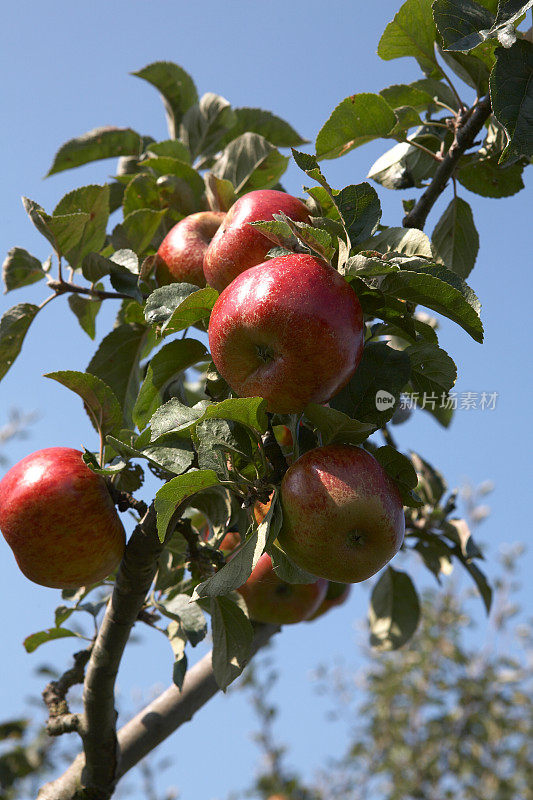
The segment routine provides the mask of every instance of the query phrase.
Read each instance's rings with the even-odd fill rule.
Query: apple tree
[[[338,574],[323,565],[340,565],[348,546],[372,561],[372,569],[350,572],[341,582],[362,581],[382,569],[373,587],[369,614],[371,643],[386,651],[405,645],[419,624],[420,602],[411,575],[387,564],[398,548],[414,550],[436,577],[457,560],[470,574],[488,611],[492,592],[479,563],[481,554],[440,472],[419,453],[399,453],[390,428],[416,408],[448,427],[453,414],[456,365],[439,341],[435,313],[451,319],[479,344],[484,340],[479,301],[469,282],[479,245],[472,208],[462,195],[462,187],[485,197],[506,197],[523,189],[522,173],[533,157],[532,35],[518,30],[532,2],[504,0],[407,0],[385,29],[377,50],[383,60],[413,56],[423,73],[418,81],[351,95],[334,108],[311,146],[290,124],[270,112],[251,107],[237,108],[213,92],[199,97],[192,77],[175,63],[155,62],[135,73],[162,94],[169,133],[164,142],[128,128],[99,127],[62,145],[53,160],[50,175],[100,159],[119,158],[116,176],[106,184],[75,187],[50,211],[25,198],[27,215],[43,237],[43,254],[35,255],[18,246],[9,251],[2,270],[7,292],[41,281],[47,288],[40,305],[20,301],[0,321],[0,379],[13,366],[34,318],[66,300],[80,327],[94,340],[96,318],[103,302],[116,305],[115,324],[99,343],[88,365],[45,375],[79,396],[95,432],[83,455],[86,468],[101,477],[119,513],[129,511],[137,519],[118,569],[105,581],[64,588],[53,626],[25,638],[28,652],[56,638],[74,637],[68,618],[87,609],[99,623],[98,634],[60,679],[45,687],[49,734],[78,733],[83,749],[64,774],[40,790],[40,799],[108,798],[122,776],[220,690],[224,690],[285,621],[275,615],[259,620],[237,589],[254,586],[254,571],[265,556],[270,564],[268,601],[275,611],[307,587],[323,586],[313,612]],[[138,716],[117,731],[113,685],[132,628],[137,621],[160,629],[174,653],[171,686]],[[387,140],[388,150],[371,166],[367,181],[338,188],[328,181],[327,163],[376,138]],[[178,224],[183,257],[207,254],[224,236],[225,246],[209,260],[209,273],[175,271],[168,238]],[[384,223],[376,184],[381,189],[409,190],[403,221]],[[302,172],[302,200],[283,195],[282,177],[291,158]],[[189,668],[189,649],[206,637],[209,619],[213,652]],[[430,234],[423,232],[429,212],[444,192],[450,202]],[[84,683],[84,712],[70,714],[67,693],[76,683]],[[28,557],[29,538],[10,536],[10,516],[4,533],[18,558]],[[227,281],[211,277],[226,258],[238,267]],[[160,484],[154,498],[141,495],[148,471]],[[17,515],[16,498],[6,492],[0,514]],[[285,487],[299,473],[307,501]],[[283,371],[288,350],[276,350],[282,333],[295,368]],[[325,473],[325,498],[308,476]],[[373,469],[343,465],[346,452]],[[207,234],[190,222],[216,220]],[[465,85],[476,92],[473,102],[464,101]],[[231,548],[223,544],[228,534],[238,535]],[[40,535],[55,536],[53,523]],[[275,195],[274,210],[262,202]],[[303,549],[321,556],[303,559]]]

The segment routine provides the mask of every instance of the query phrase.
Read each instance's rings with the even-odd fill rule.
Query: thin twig
[[[96,289],[89,287],[85,287],[62,280],[55,281],[49,279],[48,284],[54,291],[56,296],[65,293],[71,293],[87,295],[95,299],[125,299],[132,300],[131,296],[123,293]]]
[[[464,109],[466,107],[464,103],[458,93],[453,83],[448,75],[441,65],[440,63],[438,66],[456,99],[459,105],[460,109]],[[436,46],[435,47],[435,52],[438,52]]]
[[[50,302],[55,299],[58,295],[58,293],[54,293],[48,297],[38,306],[39,310],[41,310]]]
[[[431,150],[418,142],[412,139],[404,138],[406,139],[401,140],[402,142],[417,148],[423,152],[428,155],[439,163],[442,161],[441,157]]]

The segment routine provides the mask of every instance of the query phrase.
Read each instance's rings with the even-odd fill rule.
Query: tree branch
[[[439,165],[431,182],[413,208],[403,219],[403,226],[423,230],[427,218],[433,206],[444,190],[465,151],[472,146],[476,137],[491,113],[491,105],[490,98],[488,95],[472,108],[458,118],[454,140],[448,151]]]
[[[208,653],[195,665],[186,674],[181,692],[173,684],[134,718],[124,725],[118,733],[118,743],[120,758],[116,775],[116,779],[120,778],[163,741],[182,725],[190,720],[198,710],[210,700],[219,690],[215,680],[212,665],[212,653]],[[84,778],[84,755],[80,754],[61,777],[43,787],[39,793],[38,800],[77,800]],[[279,626],[269,625],[257,625],[251,652],[251,656],[267,644],[271,637],[280,630]],[[101,795],[94,795],[100,800]]]
[[[67,694],[70,688],[76,684],[84,684],[85,668],[90,658],[92,649],[92,644],[88,649],[80,651],[74,654],[74,666],[69,669],[56,681],[51,681],[45,688],[43,692],[43,698],[49,710],[49,719],[46,726],[47,732],[53,736],[60,735],[67,732],[80,731],[80,715],[70,713],[67,700]]]
[[[90,792],[95,791],[98,798],[108,798],[115,787],[118,760],[116,730],[117,713],[114,706],[114,688],[119,665],[132,628],[141,609],[156,572],[158,558],[164,546],[157,537],[156,512],[152,504],[130,538],[118,572],[113,593],[105,614],[88,666],[84,689],[83,740],[86,764],[82,783]]]
[[[48,286],[54,291],[56,296],[65,293],[71,293],[87,295],[94,299],[125,299],[132,300],[131,296],[124,293],[95,289],[88,287],[84,287],[61,279],[59,280],[48,280]]]

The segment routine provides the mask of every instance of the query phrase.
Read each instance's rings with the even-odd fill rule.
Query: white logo
[[[376,408],[381,411],[385,410],[395,405],[395,399],[393,395],[388,392],[384,390],[378,390],[375,397]]]

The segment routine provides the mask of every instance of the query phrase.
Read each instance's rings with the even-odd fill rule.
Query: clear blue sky
[[[17,244],[43,259],[49,255],[47,244],[35,231],[20,203],[21,194],[34,199],[50,212],[64,193],[79,185],[106,181],[115,168],[113,162],[101,162],[43,180],[58,147],[65,141],[101,124],[128,126],[159,139],[167,136],[163,111],[156,90],[128,74],[155,60],[173,60],[192,74],[200,91],[219,92],[235,105],[261,106],[289,120],[303,136],[312,140],[337,103],[348,95],[420,78],[416,64],[406,59],[383,63],[375,53],[380,34],[399,6],[395,0],[370,3],[271,0],[267,3],[233,0],[226,3],[119,0],[81,4],[57,0],[44,5],[22,0],[4,12],[2,51],[3,98],[0,254]],[[462,193],[472,204],[482,243],[477,266],[469,280],[482,302],[487,344],[480,346],[453,324],[442,323],[441,344],[460,364],[457,391],[499,393],[496,411],[458,411],[452,428],[446,432],[421,412],[396,432],[402,449],[414,449],[440,466],[451,486],[493,479],[497,489],[490,499],[492,515],[479,532],[492,554],[507,543],[529,540],[531,529],[531,338],[526,332],[532,288],[531,208],[533,179],[525,172],[530,187],[514,197],[498,201]],[[11,442],[5,453],[12,464],[31,451],[53,445],[96,448],[96,441],[76,396],[40,375],[56,369],[84,369],[95,348],[66,307],[58,316],[59,300],[40,315],[29,334],[22,356],[0,386],[0,426],[11,407],[40,413],[28,440]],[[279,727],[281,740],[291,743],[293,762],[306,773],[343,748],[342,731],[325,721],[325,706],[312,687],[309,674],[321,660],[345,653],[350,661],[363,639],[369,586],[357,586],[348,605],[316,623],[287,628],[275,645],[283,674],[278,695],[283,711]],[[176,784],[183,800],[224,798],[229,790],[245,786],[255,765],[255,750],[249,740],[250,714],[240,694],[215,699],[195,720],[160,749],[173,760],[173,767],[163,774],[161,785]],[[74,648],[71,641],[52,643],[30,656],[21,647],[22,637],[51,625],[60,593],[32,585],[19,574],[6,543],[0,539],[3,672],[0,704],[3,718],[19,714],[26,696],[40,693],[44,680],[33,676],[35,666],[45,661],[64,669]],[[135,686],[147,693],[154,684],[168,685],[171,675],[171,653],[162,636],[142,631],[142,644],[130,647],[119,680],[122,706],[135,709]],[[388,146],[378,141],[323,166],[333,186],[363,181],[370,165]],[[379,189],[385,224],[401,225],[401,198],[415,195]],[[1,312],[24,299],[42,300],[43,285],[0,297]],[[524,558],[522,601],[530,602],[531,550]],[[283,181],[289,191],[301,195],[302,175],[292,167]],[[428,221],[428,232],[449,200],[444,200]],[[96,338],[101,338],[110,315],[103,311]],[[209,751],[210,770],[197,770]]]

